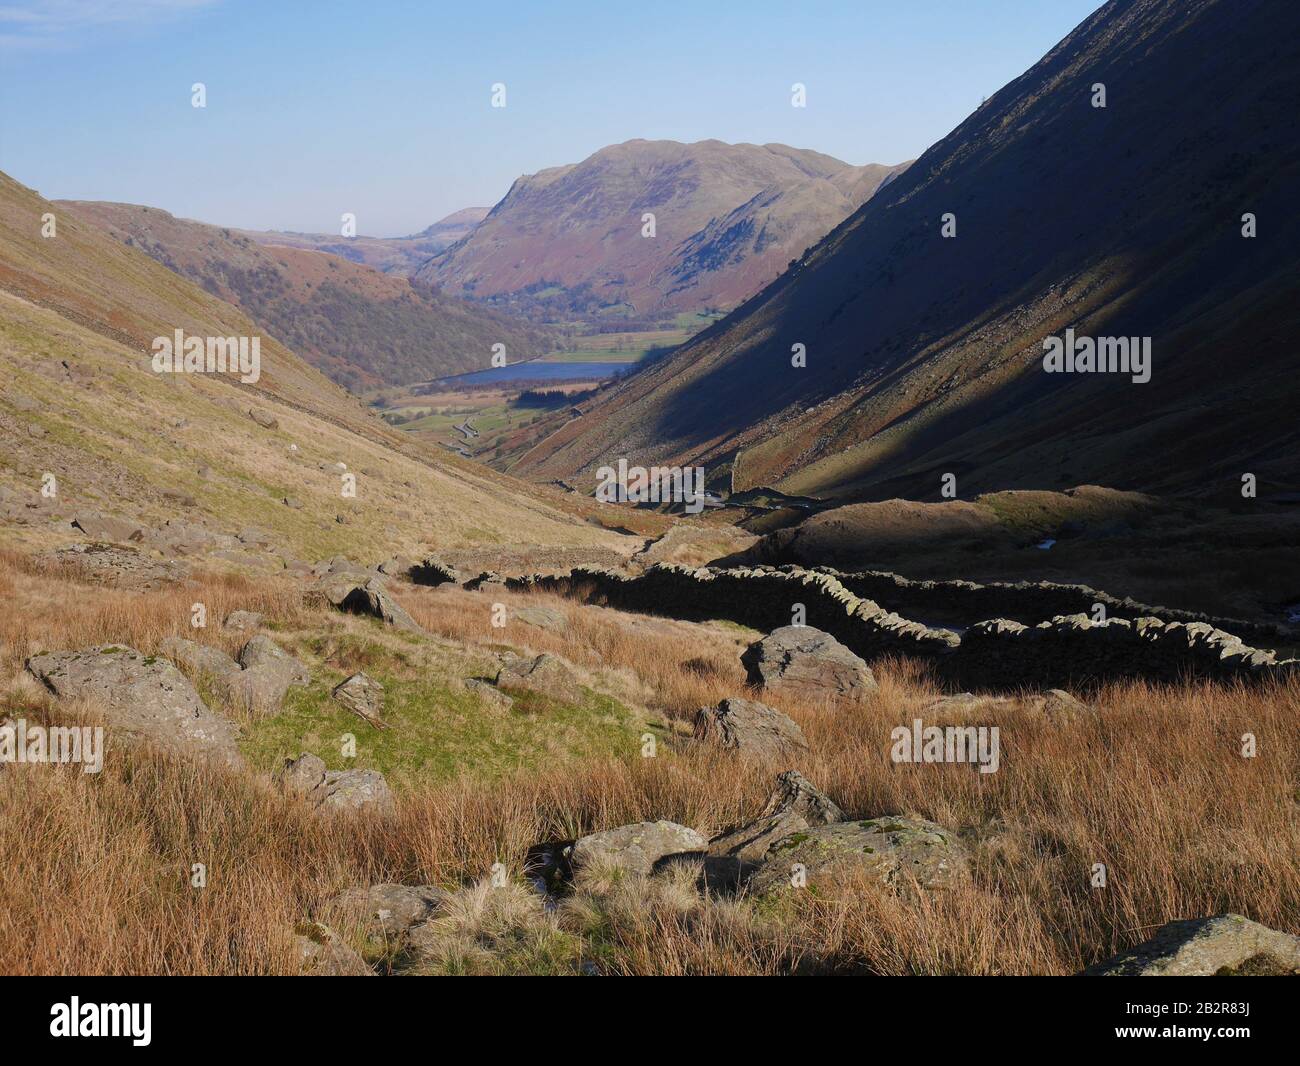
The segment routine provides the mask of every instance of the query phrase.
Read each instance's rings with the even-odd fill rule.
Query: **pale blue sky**
[[[186,217],[233,226],[337,232],[341,212],[355,212],[360,233],[385,236],[410,233],[461,207],[493,204],[520,174],[579,160],[606,144],[636,138],[778,142],[825,152],[856,164],[913,158],[967,116],[981,100],[1021,73],[1098,6],[1098,0],[681,0],[648,3],[486,0],[470,4],[324,0],[0,0],[0,169],[51,198],[107,199],[152,204]],[[207,109],[190,107],[191,84],[207,84]],[[507,108],[489,106],[493,82],[507,85]],[[793,82],[807,85],[807,108],[789,106]]]

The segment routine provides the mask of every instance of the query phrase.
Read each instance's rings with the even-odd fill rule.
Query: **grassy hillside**
[[[430,450],[389,426],[271,337],[261,337],[261,379],[252,386],[215,374],[156,374],[148,353],[152,338],[182,329],[189,335],[251,336],[262,332],[244,313],[5,176],[0,176],[0,359],[6,384],[0,403],[0,495],[8,520],[0,528],[7,540],[51,544],[78,538],[67,523],[79,509],[127,515],[154,528],[170,518],[227,534],[255,525],[284,554],[312,560],[338,551],[373,561],[395,551],[417,552],[425,547],[564,546],[575,550],[622,551],[623,540],[560,508],[572,506],[564,495],[521,485],[506,477]],[[357,477],[357,497],[344,498],[339,462]],[[51,213],[57,218],[57,236],[41,237],[42,216]],[[57,497],[40,496],[45,473],[56,475]]]
[[[99,202],[65,202],[59,205],[102,227],[116,239],[138,249],[217,296],[240,307],[263,328],[336,381],[357,392],[383,385],[405,384],[489,367],[494,343],[504,344],[511,361],[538,356],[558,345],[551,333],[421,287],[412,287],[403,276],[382,274],[367,266],[307,248],[265,247],[231,230],[177,218],[156,208]]]

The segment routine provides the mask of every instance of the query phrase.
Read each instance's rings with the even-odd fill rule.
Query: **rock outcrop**
[[[798,771],[790,770],[778,775],[775,787],[762,811],[756,819],[736,829],[713,838],[709,843],[705,868],[707,881],[717,886],[734,886],[744,882],[769,857],[772,847],[780,841],[811,828],[840,822],[844,817],[843,811]]]
[[[360,581],[354,574],[342,573],[324,575],[317,588],[334,607],[347,612],[365,615],[379,619],[392,626],[411,632],[422,633],[422,629],[388,592],[381,577],[372,576]]]
[[[806,751],[808,745],[798,724],[781,712],[758,702],[733,697],[724,699],[715,707],[702,707],[696,713],[693,738],[700,742],[714,744],[742,755],[765,758],[793,755]]]
[[[494,683],[500,688],[533,691],[563,703],[579,703],[582,699],[582,691],[570,667],[560,658],[544,653],[533,658],[522,657],[506,652]]]
[[[360,928],[365,935],[388,941],[398,940],[406,935],[412,927],[428,919],[441,907],[446,898],[446,893],[436,887],[424,885],[417,886],[389,883],[383,883],[345,890],[329,902],[328,909]]]
[[[208,709],[188,679],[166,659],[145,656],[135,649],[117,644],[38,655],[27,660],[26,669],[58,698],[82,700],[102,711],[111,732],[187,755],[199,756],[236,767],[243,763],[237,744],[238,731],[235,724]]]
[[[328,771],[322,759],[309,753],[305,753],[295,760],[289,760],[277,776],[285,790],[305,797],[315,806],[334,810],[370,808],[385,809],[391,805],[392,794],[383,775],[377,771],[365,769],[352,769],[341,771]]]
[[[856,701],[876,690],[877,685],[870,669],[863,660],[830,635],[809,626],[784,626],[749,646],[741,657],[750,682],[762,690],[808,700]]]
[[[361,671],[350,676],[333,689],[332,697],[370,724],[380,728],[387,728],[382,719],[384,689],[382,685]]]
[[[1127,951],[1083,971],[1086,976],[1300,976],[1300,938],[1274,930],[1235,914],[1223,914],[1206,918],[1171,922],[1160,928],[1152,938]]]
[[[694,830],[676,823],[661,820],[627,825],[582,837],[573,844],[568,856],[570,865],[575,872],[594,865],[619,868],[630,873],[648,876],[662,860],[675,856],[702,854],[707,847],[707,840]]]
[[[859,821],[839,821],[790,833],[770,846],[767,860],[750,879],[749,890],[757,895],[794,887],[792,877],[806,878],[806,887],[824,888],[847,877],[865,876],[884,885],[902,887],[914,880],[921,888],[947,888],[961,881],[969,874],[966,850],[954,833],[934,823],[914,817],[888,816]]]

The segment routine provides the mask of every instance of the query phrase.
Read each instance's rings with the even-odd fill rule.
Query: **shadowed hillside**
[[[757,298],[679,351],[610,391],[523,459],[518,469],[540,477],[572,477],[620,455],[649,462],[703,461],[715,483],[740,489],[770,484],[790,492],[855,498],[937,497],[942,472],[956,473],[962,496],[1004,487],[1062,487],[1087,481],[1130,488],[1236,494],[1243,471],[1258,475],[1262,492],[1296,485],[1294,345],[1299,222],[1288,197],[1297,184],[1300,8],[1259,0],[1134,0],[1105,6],[932,148]],[[1042,340],[1069,327],[1081,335],[1151,337],[1152,380],[1135,385],[1126,374],[1044,374]],[[806,345],[807,367],[791,367],[791,349]],[[1258,236],[1242,237],[1246,213],[1256,216]],[[1106,107],[1092,106],[1097,83],[1106,87]],[[941,233],[947,213],[955,216],[956,236]]]

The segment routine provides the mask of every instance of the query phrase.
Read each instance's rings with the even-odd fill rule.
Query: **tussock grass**
[[[988,776],[961,765],[896,766],[889,760],[889,731],[919,715],[936,689],[914,665],[875,663],[881,691],[851,708],[773,701],[800,723],[812,747],[808,755],[772,766],[740,761],[665,734],[653,759],[631,750],[573,758],[559,751],[492,779],[412,773],[402,779],[392,814],[321,819],[253,774],[226,773],[148,752],[112,747],[101,775],[84,775],[75,767],[0,767],[0,970],[16,973],[263,973],[292,971],[292,927],[343,888],[382,881],[437,884],[466,893],[429,934],[417,966],[428,972],[1067,974],[1139,941],[1163,922],[1231,910],[1290,933],[1300,933],[1300,687],[1108,686],[1096,696],[1096,714],[1050,719],[1015,705],[990,708],[978,721],[1001,727],[1002,770]],[[642,819],[668,818],[712,835],[756,815],[778,771],[797,767],[855,817],[914,813],[953,828],[973,851],[971,883],[945,893],[892,892],[867,884],[766,900],[710,900],[695,889],[689,870],[650,884],[595,870],[552,912],[515,887],[507,898],[480,885],[498,861],[520,882],[531,847]],[[620,691],[683,725],[696,706],[744,691],[737,655],[746,635],[729,627],[666,622],[542,597],[509,597],[510,605],[557,605],[570,619],[562,633],[511,622],[504,631],[490,627],[491,594],[399,588],[401,601],[438,636],[422,643],[448,658],[411,659],[411,671],[463,670],[494,644],[564,654],[599,692]],[[20,677],[21,658],[33,648],[128,641],[146,651],[173,623],[187,624],[190,591],[122,594],[56,578],[30,589],[33,574],[3,558],[0,593],[31,607],[0,617],[7,712],[58,718],[67,713]],[[222,581],[204,593],[268,612],[284,641],[305,654],[314,638],[332,655],[391,664],[391,635],[363,620],[344,620],[378,645],[339,639],[335,617],[299,605],[271,586],[241,586]],[[207,864],[208,888],[188,885],[193,862]],[[1240,755],[1245,732],[1258,738],[1255,758]],[[1090,887],[1097,863],[1107,866],[1107,888]]]

